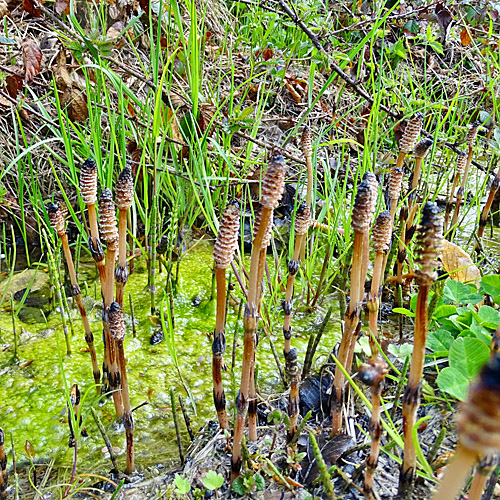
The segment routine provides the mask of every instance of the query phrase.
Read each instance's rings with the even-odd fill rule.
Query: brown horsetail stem
[[[231,482],[239,475],[242,462],[242,441],[246,416],[249,404],[250,380],[255,358],[255,350],[257,337],[258,315],[258,290],[260,285],[259,276],[259,265],[262,253],[262,246],[274,208],[277,207],[283,191],[286,168],[283,156],[279,155],[273,158],[269,164],[262,183],[262,191],[261,201],[262,211],[259,226],[253,242],[250,265],[248,299],[244,313],[244,349],[240,390],[236,400],[237,413],[231,467]]]
[[[411,240],[415,229],[413,223],[417,211],[418,205],[416,202],[416,197],[418,185],[422,170],[423,159],[434,142],[433,139],[425,138],[416,144],[415,148],[414,148],[415,162],[414,170],[411,179],[410,192],[408,196],[408,215],[405,234],[406,234],[406,244]]]
[[[481,460],[477,466],[468,494],[468,500],[481,500],[483,493],[487,483],[489,477],[493,471],[495,467],[497,459],[496,455],[495,454],[491,455],[488,455]]]
[[[436,204],[428,202],[423,209],[421,223],[418,229],[417,238],[417,252],[418,257],[416,261],[420,268],[415,271],[415,277],[419,288],[417,300],[414,333],[414,345],[407,387],[403,399],[404,457],[401,470],[399,485],[400,492],[405,492],[409,489],[413,482],[416,464],[416,457],[415,444],[413,440],[413,428],[415,424],[417,411],[420,404],[422,385],[423,366],[425,357],[425,347],[428,329],[428,304],[429,290],[437,278],[436,269],[442,246],[443,232],[443,222]]]
[[[352,226],[354,230],[353,256],[351,266],[351,290],[349,307],[345,317],[342,338],[337,357],[339,362],[349,374],[350,372],[357,335],[357,329],[361,308],[360,303],[364,293],[364,286],[366,275],[362,271],[368,267],[363,261],[364,256],[368,257],[368,253],[364,248],[367,242],[365,236],[369,232],[377,199],[378,183],[373,173],[367,172],[359,186],[355,199],[352,215]],[[335,370],[334,387],[335,392],[332,407],[332,435],[336,435],[342,432],[342,412],[345,377],[338,365]]]
[[[459,436],[458,443],[454,456],[451,462],[446,468],[437,493],[433,496],[431,500],[454,500],[465,481],[473,465],[483,456],[496,453],[500,448],[500,428],[498,424],[500,417],[500,355],[495,353],[481,370],[478,381],[470,387],[467,401],[461,405],[457,418],[457,427]]]
[[[118,363],[120,368],[123,405],[123,419],[126,436],[126,470],[127,474],[131,474],[135,470],[134,461],[134,423],[132,415],[129,392],[128,382],[126,370],[126,361],[123,344],[126,332],[122,309],[117,302],[112,302],[108,309],[109,326],[113,341],[116,343]]]
[[[312,198],[314,179],[313,174],[312,153],[313,155],[312,144],[312,136],[310,128],[306,126],[303,131],[300,142],[301,147],[304,157],[306,161],[307,175],[307,182],[306,203],[311,210],[312,206]],[[303,261],[305,257],[305,248],[307,244],[307,238],[304,238],[302,242],[302,246],[300,250],[300,256]]]
[[[494,199],[497,192],[500,186],[500,168],[499,168],[491,184],[489,193],[487,201],[481,213],[478,231],[478,237],[479,241],[483,237],[485,228],[487,223],[488,216]],[[477,248],[479,249],[479,244]]]
[[[378,356],[378,348],[375,341],[378,340],[378,335],[377,324],[380,301],[379,296],[379,291],[382,281],[385,257],[390,249],[391,242],[392,226],[390,211],[384,211],[379,214],[372,229],[372,245],[376,254],[373,266],[373,273],[370,293],[366,303],[369,311],[370,341],[371,352],[373,357]]]
[[[86,205],[88,214],[90,233],[88,243],[90,250],[99,272],[101,288],[104,292],[106,276],[104,257],[104,253],[100,242],[96,211],[95,206],[97,199],[97,165],[93,159],[89,158],[82,165],[80,173],[80,193],[83,201]]]
[[[116,203],[119,210],[119,222],[118,226],[119,238],[119,258],[118,265],[115,272],[116,290],[116,301],[123,308],[124,289],[128,279],[127,258],[127,213],[132,204],[134,196],[133,187],[134,189],[133,177],[131,167],[126,165],[119,175],[115,188]]]
[[[103,292],[104,302],[104,315],[105,321],[103,319],[105,343],[105,363],[108,362],[108,374],[110,387],[113,392],[113,398],[117,417],[121,417],[123,413],[123,406],[121,394],[119,390],[120,386],[120,373],[117,363],[115,353],[115,343],[110,333],[109,320],[107,320],[108,309],[113,301],[113,291],[116,255],[118,248],[118,231],[116,221],[116,216],[115,205],[112,198],[112,194],[110,189],[106,187],[103,191],[99,200],[99,211],[102,234],[107,247],[106,264],[106,286]]]
[[[360,380],[371,388],[372,414],[370,427],[371,445],[371,449],[366,461],[366,471],[364,485],[364,492],[367,499],[374,500],[373,486],[373,482],[377,466],[379,454],[381,437],[383,429],[380,421],[381,413],[381,405],[380,398],[384,385],[385,377],[389,370],[388,364],[377,353],[376,357],[371,358],[359,368],[358,376]]]
[[[462,202],[465,191],[466,184],[469,170],[472,160],[473,153],[473,149],[476,139],[480,123],[481,122],[477,121],[472,124],[471,128],[468,132],[467,136],[466,141],[468,145],[468,153],[460,188],[458,189],[456,202],[454,214],[452,222],[452,227],[455,227],[458,221],[458,217]]]
[[[71,283],[71,292],[79,310],[84,328],[85,334],[85,339],[88,345],[91,358],[93,374],[97,392],[100,392],[100,373],[94,343],[94,339],[83,302],[80,288],[78,284],[74,265],[65,228],[65,221],[62,212],[57,204],[49,204],[47,210],[49,217],[50,225],[60,238],[66,260]]]
[[[288,264],[288,276],[285,300],[283,304],[284,316],[283,333],[285,341],[284,351],[286,373],[290,383],[290,390],[288,410],[290,425],[287,438],[290,443],[297,429],[299,410],[299,394],[300,372],[297,359],[297,350],[291,348],[291,340],[292,332],[290,323],[293,304],[292,300],[295,277],[299,269],[299,257],[306,238],[311,219],[311,211],[308,205],[303,202],[299,206],[296,212],[295,219],[295,239],[293,255]]]
[[[467,154],[461,151],[457,155],[457,160],[454,178],[446,206],[444,228],[445,232],[447,231],[449,220],[451,214],[451,210],[453,206],[453,200],[455,196],[455,190],[461,177],[464,173],[465,167],[467,160]]]
[[[226,269],[231,263],[237,246],[240,223],[240,216],[239,203],[232,200],[224,210],[213,252],[217,290],[217,298],[216,321],[212,346],[212,362],[213,396],[219,422],[221,429],[229,429],[226,407],[226,402],[222,379],[222,372],[223,356],[226,346],[225,330],[226,308]]]
[[[2,428],[0,426],[0,498],[7,498],[8,475],[7,470],[7,457],[5,451],[5,434]]]
[[[402,184],[403,178],[403,169],[400,167],[396,167],[391,170],[388,183],[388,191],[391,202],[390,207],[391,223],[394,223],[395,215],[397,209],[398,203],[401,193]]]

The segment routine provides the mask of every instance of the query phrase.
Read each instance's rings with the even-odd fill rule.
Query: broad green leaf
[[[257,473],[254,475],[257,491],[263,491],[265,487],[265,481],[263,477],[258,473]]]
[[[485,293],[489,295],[494,299],[495,303],[500,304],[500,275],[487,275],[482,277],[480,291],[480,293]]]
[[[390,344],[388,347],[388,352],[394,356],[399,359],[404,359],[411,355],[413,351],[413,346],[410,344],[403,344],[399,346],[397,346],[394,344]]]
[[[404,315],[408,317],[415,317],[415,313],[407,309],[403,308],[394,308],[392,311],[392,312]]]
[[[174,482],[176,486],[176,492],[180,495],[186,495],[190,490],[191,489],[190,482],[188,479],[184,478],[178,474],[175,474]]]
[[[453,342],[449,352],[449,361],[450,367],[454,368],[461,372],[464,376],[470,378],[474,377],[488,360],[490,355],[490,350],[488,345],[476,338],[467,337],[463,338],[459,338]]]
[[[243,481],[243,477],[239,475],[233,482],[231,486],[232,491],[238,494],[243,496],[245,493],[245,487]]]
[[[466,376],[456,369],[451,367],[445,367],[439,374],[437,378],[437,385],[442,391],[452,395],[453,396],[462,401],[466,398],[469,381]]]
[[[453,302],[458,304],[479,303],[482,299],[481,295],[472,291],[475,290],[475,287],[470,285],[466,285],[458,281],[452,280],[448,280],[445,285],[443,292],[444,296],[451,300]]]
[[[438,307],[437,307],[434,313],[434,317],[438,320],[443,319],[441,318],[446,318],[454,314],[456,314],[457,310],[456,306],[450,305],[442,305]]]
[[[224,479],[222,475],[215,472],[216,471],[210,470],[203,479],[203,483],[206,488],[210,490],[215,490],[219,488],[223,485]]]
[[[480,323],[483,327],[488,328],[495,330],[497,329],[500,321],[500,313],[495,309],[489,306],[484,305],[479,309],[478,314],[481,319]]]
[[[429,333],[426,344],[426,347],[430,350],[434,352],[448,352],[454,340],[454,338],[448,330],[444,329],[440,329]]]
[[[480,325],[471,325],[470,329],[474,334],[477,338],[488,345],[490,345],[491,339],[491,333],[482,326]]]

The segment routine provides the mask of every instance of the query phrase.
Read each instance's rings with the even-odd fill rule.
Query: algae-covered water
[[[74,331],[71,341],[72,355],[67,356],[59,310],[47,311],[45,291],[48,287],[48,275],[43,267],[16,271],[11,278],[6,274],[0,278],[0,296],[9,297],[11,292],[18,300],[24,289],[30,286],[31,292],[16,319],[18,338],[17,358],[14,358],[14,341],[11,315],[6,298],[0,313],[0,425],[5,430],[8,450],[12,433],[18,463],[28,462],[23,450],[26,439],[31,443],[36,453],[35,462],[46,462],[54,458],[57,466],[70,466],[74,452],[68,448],[68,430],[65,387],[78,383],[82,396],[82,413],[88,436],[80,439],[78,453],[78,470],[96,472],[109,470],[110,462],[104,454],[104,443],[90,412],[90,405],[97,406],[98,397],[93,383],[90,358],[77,309],[70,306]],[[160,463],[167,465],[178,460],[169,391],[171,387],[184,398],[195,431],[209,419],[215,419],[212,396],[211,365],[211,341],[207,334],[213,330],[215,319],[214,301],[207,304],[211,289],[212,245],[207,241],[203,241],[183,256],[180,262],[179,280],[174,300],[175,344],[181,372],[194,397],[195,408],[191,405],[174,366],[165,340],[155,346],[150,344],[151,335],[158,330],[157,319],[150,317],[150,299],[145,261],[138,260],[127,284],[124,308],[128,330],[125,342],[132,407],[148,402],[135,412],[136,465],[140,468]],[[102,360],[100,288],[93,262],[82,262],[79,268],[79,280],[95,340],[98,358]],[[262,334],[258,351],[259,388],[265,393],[282,391],[281,380],[267,339]],[[323,309],[310,313],[299,313],[292,319],[295,334],[294,345],[299,349],[299,359],[303,360],[309,334],[315,330],[325,314]],[[121,450],[118,457],[120,467],[124,468],[125,434],[114,421],[113,400],[107,399],[100,412],[113,445]],[[340,324],[335,313],[326,330],[318,354],[326,355],[339,335]],[[238,308],[236,303],[228,310],[226,363],[231,364],[231,353]],[[278,353],[282,357],[282,314],[277,306],[269,315],[273,323],[272,334]],[[223,376],[231,411],[235,395],[228,370]],[[157,276],[157,304],[162,305],[166,273]],[[132,295],[135,313],[137,336],[133,339],[128,293]],[[238,325],[238,357],[243,349],[241,320]],[[189,438],[180,416],[183,444],[188,445]],[[236,298],[242,297],[237,288],[234,293]],[[20,306],[19,302],[14,301],[14,310]]]

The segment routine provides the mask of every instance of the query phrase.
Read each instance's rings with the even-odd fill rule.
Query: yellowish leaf
[[[479,289],[481,278],[481,274],[478,268],[474,263],[469,255],[460,247],[444,239],[442,254],[442,261],[444,269],[447,271],[452,279],[465,283],[474,283]]]
[[[471,43],[472,39],[471,33],[467,27],[463,27],[465,28],[461,31],[460,36],[462,46],[467,46]]]

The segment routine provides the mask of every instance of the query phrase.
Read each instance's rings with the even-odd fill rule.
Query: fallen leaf
[[[68,15],[70,14],[70,2],[67,0],[56,0],[55,5],[55,9],[58,14],[61,15],[63,14]],[[76,10],[77,2],[74,2],[74,6],[75,12],[76,14]]]
[[[441,33],[441,42],[445,43],[448,31],[448,29],[452,22],[453,18],[448,8],[444,6],[445,5],[441,3],[435,6],[435,13],[437,18]]]
[[[61,91],[65,91],[67,88],[72,87],[72,80],[67,69],[66,60],[66,53],[64,49],[59,51],[56,57],[56,64],[52,68],[53,73],[55,78],[57,88]]]
[[[72,121],[85,121],[88,117],[88,111],[86,95],[83,91],[73,87],[66,89],[61,99],[61,103],[63,107],[66,107],[67,117]]]
[[[460,36],[462,46],[467,46],[471,43],[472,39],[472,37],[467,27],[463,27],[465,28],[461,31]]]
[[[16,98],[19,90],[23,89],[23,79],[20,77],[16,75],[10,75],[6,77],[6,85],[8,94],[13,98]]]
[[[33,0],[23,0],[23,9],[27,12],[34,17],[39,18],[41,15],[41,10],[34,5]]]
[[[22,41],[23,58],[25,69],[25,80],[26,82],[30,80],[40,72],[42,56],[42,52],[34,39],[29,38]]]
[[[263,61],[267,61],[272,58],[274,54],[272,49],[268,47],[267,47],[263,50],[262,54],[262,58],[265,60]]]
[[[7,4],[5,0],[0,0],[0,19],[4,17],[8,12],[8,8]]]
[[[12,106],[12,103],[1,94],[0,95],[0,106],[3,107],[8,107]]]
[[[449,274],[452,279],[465,283],[474,283],[479,289],[481,278],[481,274],[478,268],[474,263],[469,255],[460,247],[446,240],[443,240],[442,258],[441,258],[444,268]]]
[[[106,38],[113,40],[117,39],[122,31],[123,31],[124,26],[122,22],[121,21],[117,21],[107,30],[106,34]]]
[[[36,451],[34,447],[30,441],[26,440],[25,442],[24,449],[25,452],[28,457],[32,460],[34,459],[36,455]]]

